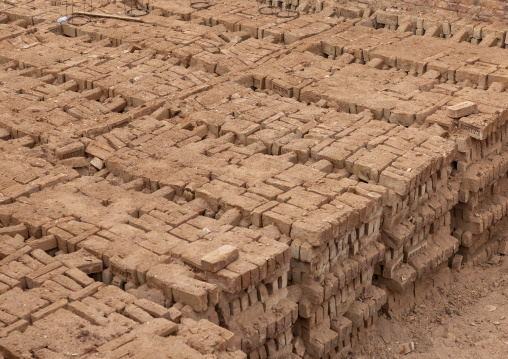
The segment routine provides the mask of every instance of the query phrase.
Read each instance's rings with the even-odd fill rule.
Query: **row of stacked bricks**
[[[382,204],[385,191],[382,187],[358,185],[338,196],[331,202],[310,215],[305,220],[293,223],[291,230],[293,259],[291,275],[294,284],[300,286],[302,293],[299,302],[299,312],[300,318],[294,329],[304,342],[308,356],[314,358],[324,358],[346,353],[358,338],[357,333],[371,326],[376,314],[387,299],[384,291],[371,285],[375,265],[379,263],[384,254],[384,249],[380,242],[380,222],[382,214]]]
[[[326,200],[315,193],[292,187],[290,182],[306,176],[304,167],[290,176],[281,175],[266,184],[291,191],[277,196],[277,200],[308,208],[311,203],[319,205],[319,210],[312,213],[305,212],[305,220],[297,220],[297,210],[283,204],[262,206],[270,210],[262,214],[262,224],[276,223],[280,231],[290,236],[293,258],[290,278],[293,283],[292,290],[302,289],[302,294],[298,295],[300,318],[295,327],[307,350],[310,357],[324,357],[348,350],[351,341],[358,337],[357,331],[370,326],[373,315],[386,301],[384,293],[369,285],[375,270],[384,272],[389,286],[401,292],[416,279],[416,268],[420,276],[451,256],[457,249],[456,240],[450,236],[450,210],[457,201],[457,195],[446,186],[450,163],[456,151],[455,144],[420,130],[405,130],[400,126],[371,122],[372,115],[341,115],[341,122],[333,122],[338,116],[328,113],[329,121],[295,128],[297,135],[291,134],[281,139],[271,133],[275,128],[260,130],[247,137],[247,144],[251,137],[262,141],[271,155],[280,155],[293,148],[299,161],[317,161],[312,167],[325,169],[333,167],[338,171],[319,181],[330,187],[339,173],[352,173],[364,182],[373,180],[384,186],[358,184],[352,177],[342,182],[349,190],[325,205]],[[402,238],[384,239],[392,248],[385,249],[381,242],[380,224],[382,216],[388,226],[412,215],[418,217],[411,233]],[[354,130],[375,148],[370,151],[358,146],[359,151],[348,152],[346,147],[355,148],[353,142],[360,138],[350,134]],[[384,137],[387,142],[375,140],[377,126],[395,135],[400,132],[396,138]],[[242,141],[244,130],[255,126],[236,120],[237,139]],[[413,269],[409,265],[405,272],[396,268],[420,252]],[[211,128],[218,123],[206,121],[207,115],[200,112],[199,116]],[[338,194],[344,191],[339,182],[333,189]],[[416,207],[426,204],[420,217],[417,212]],[[366,303],[355,298],[372,298],[372,304]],[[342,128],[349,120],[349,131]],[[404,153],[409,149],[416,151],[410,155]],[[333,141],[344,136],[343,143]],[[393,206],[388,205],[389,193]],[[400,277],[393,279],[395,270]],[[324,114],[328,111],[315,109]]]
[[[406,292],[412,293],[425,273],[434,269],[443,262],[447,264],[449,259],[458,249],[459,242],[450,235],[452,227],[451,212],[458,201],[458,194],[453,184],[449,183],[450,165],[456,153],[456,144],[436,137],[413,149],[413,152],[396,161],[381,174],[379,183],[390,188],[383,223],[383,241],[389,247],[385,260],[379,267],[376,272],[379,283],[386,285],[391,293],[390,298],[385,309],[389,311],[398,306],[398,297]]]
[[[508,158],[506,154],[507,119],[508,114],[506,110],[499,109],[495,114],[487,116],[479,114],[476,103],[466,102],[461,105],[454,106],[452,115],[460,116],[459,126],[467,132],[456,136],[459,151],[456,162],[456,170],[462,178],[459,193],[459,204],[454,208],[455,230],[453,234],[460,242],[461,246],[459,252],[462,257],[458,259],[478,263],[484,262],[496,252],[502,235],[500,229],[506,221],[506,212],[508,203],[503,189],[506,183],[506,174],[508,170]]]

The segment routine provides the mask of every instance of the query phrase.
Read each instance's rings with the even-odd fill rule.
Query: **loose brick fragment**
[[[475,112],[477,108],[477,104],[469,101],[465,101],[465,102],[460,103],[446,108],[446,114],[447,116],[455,119],[470,115],[471,114]]]

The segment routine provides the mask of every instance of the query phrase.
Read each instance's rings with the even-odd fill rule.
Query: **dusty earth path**
[[[412,311],[398,318],[390,318],[384,314],[379,317],[375,329],[370,332],[365,345],[359,346],[351,353],[350,358],[411,358],[426,359],[449,358],[474,359],[480,358],[497,359],[508,358],[508,257],[496,256],[485,265],[475,267],[467,266],[459,272],[452,271],[452,287],[440,295],[436,295],[419,305]],[[412,341],[415,349],[406,353]]]

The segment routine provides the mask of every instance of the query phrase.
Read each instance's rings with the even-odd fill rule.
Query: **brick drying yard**
[[[151,0],[147,16],[127,17],[132,1],[74,0],[75,10],[101,15],[56,21],[71,12],[70,0],[5,0],[0,3],[0,358],[38,358],[306,359],[419,357],[508,358],[508,263],[503,256],[508,254],[508,7],[505,0],[477,1],[441,1],[429,7],[427,1],[276,1],[260,4],[253,0],[220,0],[192,9],[188,0]],[[274,15],[274,8],[258,9],[268,5],[290,10]]]

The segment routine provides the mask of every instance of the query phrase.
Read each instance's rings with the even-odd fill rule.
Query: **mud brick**
[[[4,274],[0,273],[0,282],[6,285],[7,285],[7,290],[15,287],[22,288],[24,283],[26,284],[24,280],[23,279],[23,284],[20,280],[14,279],[9,277]]]
[[[34,249],[40,249],[44,251],[49,251],[49,250],[57,248],[58,244],[57,243],[56,237],[53,235],[48,235],[38,239],[27,240],[26,243]]]
[[[159,196],[171,201],[174,197],[176,192],[171,186],[165,186],[152,193],[152,196],[157,197],[155,196]]]
[[[0,236],[5,235],[7,235],[13,237],[17,234],[21,235],[24,239],[28,238],[28,230],[25,224],[18,224],[20,225],[9,226],[1,228],[0,229]]]
[[[59,262],[55,261],[31,273],[26,276],[26,283],[28,287],[29,288],[33,288],[37,279],[47,274],[52,272],[57,269],[63,267],[63,264]]]
[[[32,284],[33,288],[37,288],[41,286],[47,281],[52,281],[53,277],[61,274],[65,272],[67,268],[63,266],[49,272],[34,279]],[[61,289],[59,284],[55,284],[56,287],[57,285],[59,289],[63,290],[63,289],[62,287]]]
[[[88,145],[85,151],[89,155],[94,157],[98,157],[103,160],[107,160],[114,152],[114,150],[110,147],[101,143],[101,142],[97,141],[93,141],[88,144]]]
[[[376,17],[376,21],[379,23],[392,26],[397,26],[398,24],[398,15],[396,14],[391,14],[387,12],[383,11],[376,11],[375,15]]]
[[[4,328],[0,329],[0,338],[6,337],[9,333],[16,331],[19,332],[23,332],[27,329],[30,324],[27,320],[23,319],[19,320],[12,324]]]
[[[350,319],[352,323],[355,327],[359,327],[363,325],[364,320],[368,317],[369,313],[369,309],[367,304],[363,302],[357,301],[355,301],[350,307],[348,311],[346,312],[344,316],[349,319]]]
[[[257,284],[260,280],[259,275],[259,271],[258,267],[250,262],[243,258],[243,254],[239,259],[228,265],[226,268],[232,272],[240,274],[241,278],[241,283],[242,289],[247,289],[252,284]]]
[[[490,73],[488,77],[488,81],[489,91],[491,91],[495,88],[502,91],[502,89],[506,89],[508,85],[508,69],[503,69],[501,68],[496,71],[492,73]]]
[[[461,269],[463,257],[463,256],[458,254],[456,255],[455,255],[452,261],[452,269],[457,270],[455,271],[460,271]]]
[[[190,305],[195,311],[200,312],[205,311],[208,306],[208,295],[207,290],[203,288],[192,284],[188,281],[181,280],[172,284],[171,286],[173,299],[177,302],[181,302]]]
[[[112,99],[108,99],[109,103],[108,101],[105,106],[110,112],[119,112],[123,110],[127,104],[127,103],[122,97],[118,96]]]
[[[466,130],[471,137],[480,140],[486,139],[489,133],[492,129],[492,118],[483,116],[478,116],[476,117],[472,116],[467,117],[462,117],[459,122],[459,128]]]
[[[367,181],[371,180],[375,182],[379,182],[379,174],[398,157],[394,154],[390,153],[386,151],[381,150],[379,146],[372,151],[365,154],[354,161],[353,168],[353,173],[357,175],[358,177]]]
[[[140,333],[145,333],[154,336],[167,337],[171,335],[176,334],[179,328],[178,325],[168,320],[161,318],[153,318],[150,322],[146,323],[134,330]]]
[[[506,240],[502,240],[498,248],[498,253],[502,255],[508,255],[508,241]]]
[[[408,265],[402,264],[402,266],[394,271],[393,277],[392,279],[380,278],[380,281],[385,284],[389,289],[398,293],[402,293],[413,283],[416,278],[416,273],[412,267]]]
[[[259,245],[259,243],[251,243],[242,247],[242,254],[245,252],[245,260],[254,264],[259,267],[259,276],[260,280],[265,280],[267,276],[272,275],[275,269],[276,263],[276,259],[268,255],[272,252],[270,250],[266,250],[266,246]],[[278,251],[279,255],[280,257],[280,252]]]
[[[82,241],[93,235],[95,235],[98,231],[99,233],[99,228],[95,227],[84,232],[79,234],[79,235],[67,240],[67,244],[68,252],[71,253],[76,251],[77,249],[77,245]]]
[[[239,295],[239,299],[241,310],[244,311],[249,307],[249,295],[243,290],[242,290]]]
[[[61,164],[67,166],[71,168],[79,168],[88,167],[89,163],[84,157],[75,157],[71,158],[60,161]]]
[[[177,309],[174,307],[172,307],[168,309],[168,310],[170,317],[169,319],[175,323],[180,323],[182,317],[182,313]]]
[[[66,276],[70,278],[76,282],[80,285],[84,287],[88,286],[94,283],[94,280],[86,275],[86,273],[85,273],[80,270],[76,268],[70,268],[72,269],[68,269],[65,273]]]
[[[278,213],[272,210],[269,211],[262,214],[262,221],[263,227],[273,224],[278,227],[278,228],[283,234],[289,235],[291,231],[291,225],[292,221],[291,217],[283,214]]]
[[[261,237],[258,242],[263,245],[261,247],[266,255],[270,255],[273,259],[274,258],[276,262],[275,264],[278,269],[289,263],[291,259],[291,251],[290,247],[285,244],[275,240],[269,239],[271,238]],[[251,247],[253,244],[252,242],[249,246]]]
[[[68,304],[68,310],[88,321],[94,325],[101,326],[106,326],[109,324],[109,320],[103,316],[98,312],[92,308],[81,302],[77,301],[74,301]]]
[[[264,301],[263,306],[265,311],[271,310],[273,308],[281,301],[287,297],[288,291],[286,287],[282,289],[275,292],[271,295]]]
[[[61,250],[65,253],[69,252],[68,251],[67,241],[74,237],[73,236],[73,235],[60,228],[56,227],[55,227],[48,229],[48,235],[54,235],[57,241],[58,247]]]
[[[209,271],[215,273],[225,267],[229,264],[234,261],[239,257],[239,253],[237,248],[229,245],[225,245],[213,251],[202,257],[201,262],[201,266],[204,270]]]
[[[178,226],[183,224],[192,218],[197,217],[198,213],[188,212],[180,212],[178,209],[173,211],[169,211],[165,213],[158,211],[151,211],[149,214],[154,217],[158,218],[164,221],[168,224],[174,227],[178,227]]]
[[[84,250],[80,250],[80,251],[65,255],[61,256],[57,256],[56,259],[60,261],[68,267],[71,268],[76,268],[85,273],[85,274],[89,274],[102,272],[103,268],[103,262],[99,259],[94,256],[90,253]]]
[[[251,263],[257,267],[257,270],[259,274],[259,281],[263,280],[267,277],[268,273],[268,261],[265,256],[262,255],[257,252],[247,251],[248,255],[245,255],[245,257],[242,253],[240,258],[247,260],[246,261]],[[237,272],[237,270],[235,269],[231,271]]]
[[[171,288],[173,281],[174,275],[186,277],[188,275],[185,270],[181,266],[168,264],[170,265],[160,265],[150,268],[146,274],[146,282],[149,287],[159,289],[163,291],[165,296],[167,300],[172,301],[172,295]]]
[[[303,293],[304,296],[312,303],[317,305],[323,303],[324,299],[324,287],[318,283],[316,282],[309,282],[311,283],[306,283],[301,285]]]
[[[289,181],[286,179],[279,179],[271,178],[265,181],[267,182],[265,183],[276,188],[284,192],[286,192],[295,187],[298,185],[298,181]]]
[[[7,284],[1,283],[0,284],[0,294],[2,294],[10,290],[11,289]]]
[[[28,291],[25,292],[19,288],[15,288],[2,295],[2,300],[0,304],[0,309],[11,315],[16,316],[17,318],[29,320],[30,314],[45,307],[49,304],[46,300],[42,299],[36,292]]]
[[[456,119],[467,116],[473,113],[477,110],[477,104],[469,101],[465,101],[465,102],[460,103],[446,108],[446,115],[452,118]]]
[[[301,337],[296,337],[295,341],[294,342],[294,347],[295,353],[302,358],[306,350],[305,344],[302,339]]]
[[[434,243],[440,247],[443,251],[443,253],[444,259],[449,258],[455,253],[458,251],[459,246],[459,242],[456,238],[449,235],[445,233],[442,233],[442,238],[440,235],[435,237],[434,239]]]
[[[156,318],[162,318],[166,319],[171,320],[171,313],[168,309],[149,300],[143,299],[139,299],[134,302],[135,306],[136,305],[152,316]]]
[[[337,332],[339,336],[339,341],[342,341],[346,339],[351,333],[353,326],[353,322],[347,318],[342,316],[335,319],[333,320],[331,324],[331,329]]]
[[[264,224],[262,222],[263,214],[269,211],[275,207],[280,203],[276,201],[270,201],[258,207],[251,212],[251,218],[252,224],[256,225],[256,226],[260,227]]]
[[[219,222],[229,225],[236,226],[239,224],[242,218],[242,215],[239,209],[234,208],[228,210],[220,217]]]
[[[96,349],[98,353],[108,353],[136,339],[137,335],[136,333],[131,332],[122,335],[109,341],[106,343],[100,346]]]
[[[242,309],[241,308],[241,303],[240,299],[235,299],[229,303],[230,311],[230,312],[232,316],[236,316],[239,315]]]
[[[220,194],[228,190],[234,193],[239,194],[243,193],[245,190],[238,187],[227,184],[221,181],[214,180],[210,183],[205,184],[200,188],[195,191],[195,197],[204,199],[210,207],[213,212],[218,212],[221,198]]]
[[[112,244],[112,242],[100,236],[93,235],[82,241],[80,241],[76,248],[78,251],[82,249],[96,257],[100,259],[105,260],[104,256],[107,257],[106,253],[107,253]]]
[[[43,309],[40,310],[32,314],[31,315],[31,322],[32,324],[41,319],[42,319],[47,316],[54,313],[60,309],[66,307],[68,303],[67,299],[63,299],[51,304]]]
[[[72,291],[78,291],[82,289],[82,286],[77,283],[68,277],[65,276],[61,274],[59,274],[52,277],[52,280],[66,288]]]
[[[23,247],[13,252],[6,257],[0,261],[0,266],[4,266],[15,261],[24,256],[31,251],[29,246],[23,246]]]
[[[56,154],[59,159],[65,159],[75,157],[84,157],[85,153],[85,149],[83,143],[79,142],[74,142],[72,143],[67,145],[56,150]]]
[[[211,232],[226,232],[233,228],[231,225],[221,223],[220,221],[208,217],[202,216],[197,216],[197,217],[190,219],[187,223],[201,230],[204,228],[208,228]],[[233,209],[236,210],[238,209]]]
[[[280,189],[266,184],[260,183],[262,184],[256,184],[253,186],[248,187],[248,192],[254,193],[271,201],[275,200],[277,196],[284,192]],[[267,202],[270,203],[272,202]]]
[[[402,262],[403,258],[403,254],[400,254],[400,255],[386,263],[383,268],[383,276],[390,279],[394,277],[394,273],[398,265]]]
[[[313,246],[320,246],[331,239],[332,235],[332,227],[330,223],[325,222],[321,223],[297,221],[293,223],[291,233],[291,237],[296,240],[306,240]]]
[[[17,317],[7,313],[4,311],[0,311],[0,322],[7,326],[10,325],[18,320],[18,318]]]
[[[391,189],[400,195],[404,195],[408,193],[410,188],[411,183],[411,179],[407,177],[401,172],[391,167],[389,167],[380,174],[379,184]]]
[[[222,290],[228,293],[238,293],[241,289],[241,278],[240,274],[231,271],[226,269],[223,269],[215,273],[209,272],[205,273],[206,280],[210,283],[215,284]]]
[[[346,339],[351,333],[353,326],[353,322],[347,318],[345,317],[338,317],[337,319],[332,321],[331,329],[335,331],[339,334],[339,341],[342,341]]]
[[[134,303],[136,299],[133,295],[128,293],[116,286],[109,285],[100,288],[93,296],[95,298],[100,302],[105,304],[112,308],[118,312],[122,312],[126,305]]]
[[[94,295],[97,291],[103,287],[104,287],[104,283],[97,282],[93,282],[95,283],[89,285],[78,291],[71,294],[68,298],[70,302],[82,300],[84,298],[88,296]]]
[[[103,90],[100,88],[96,88],[94,89],[86,90],[81,93],[81,96],[90,100],[98,101],[102,96],[103,94]]]
[[[123,281],[129,282],[135,285],[139,285],[139,279],[144,280],[145,275],[144,272],[138,273],[138,268],[145,270],[144,263],[147,263],[157,261],[157,256],[151,252],[137,246],[132,246],[129,255],[115,255],[109,259],[110,269],[113,275]]]
[[[154,319],[151,315],[136,305],[133,304],[127,305],[122,314],[134,320],[139,323],[144,324],[142,323],[147,323]]]

